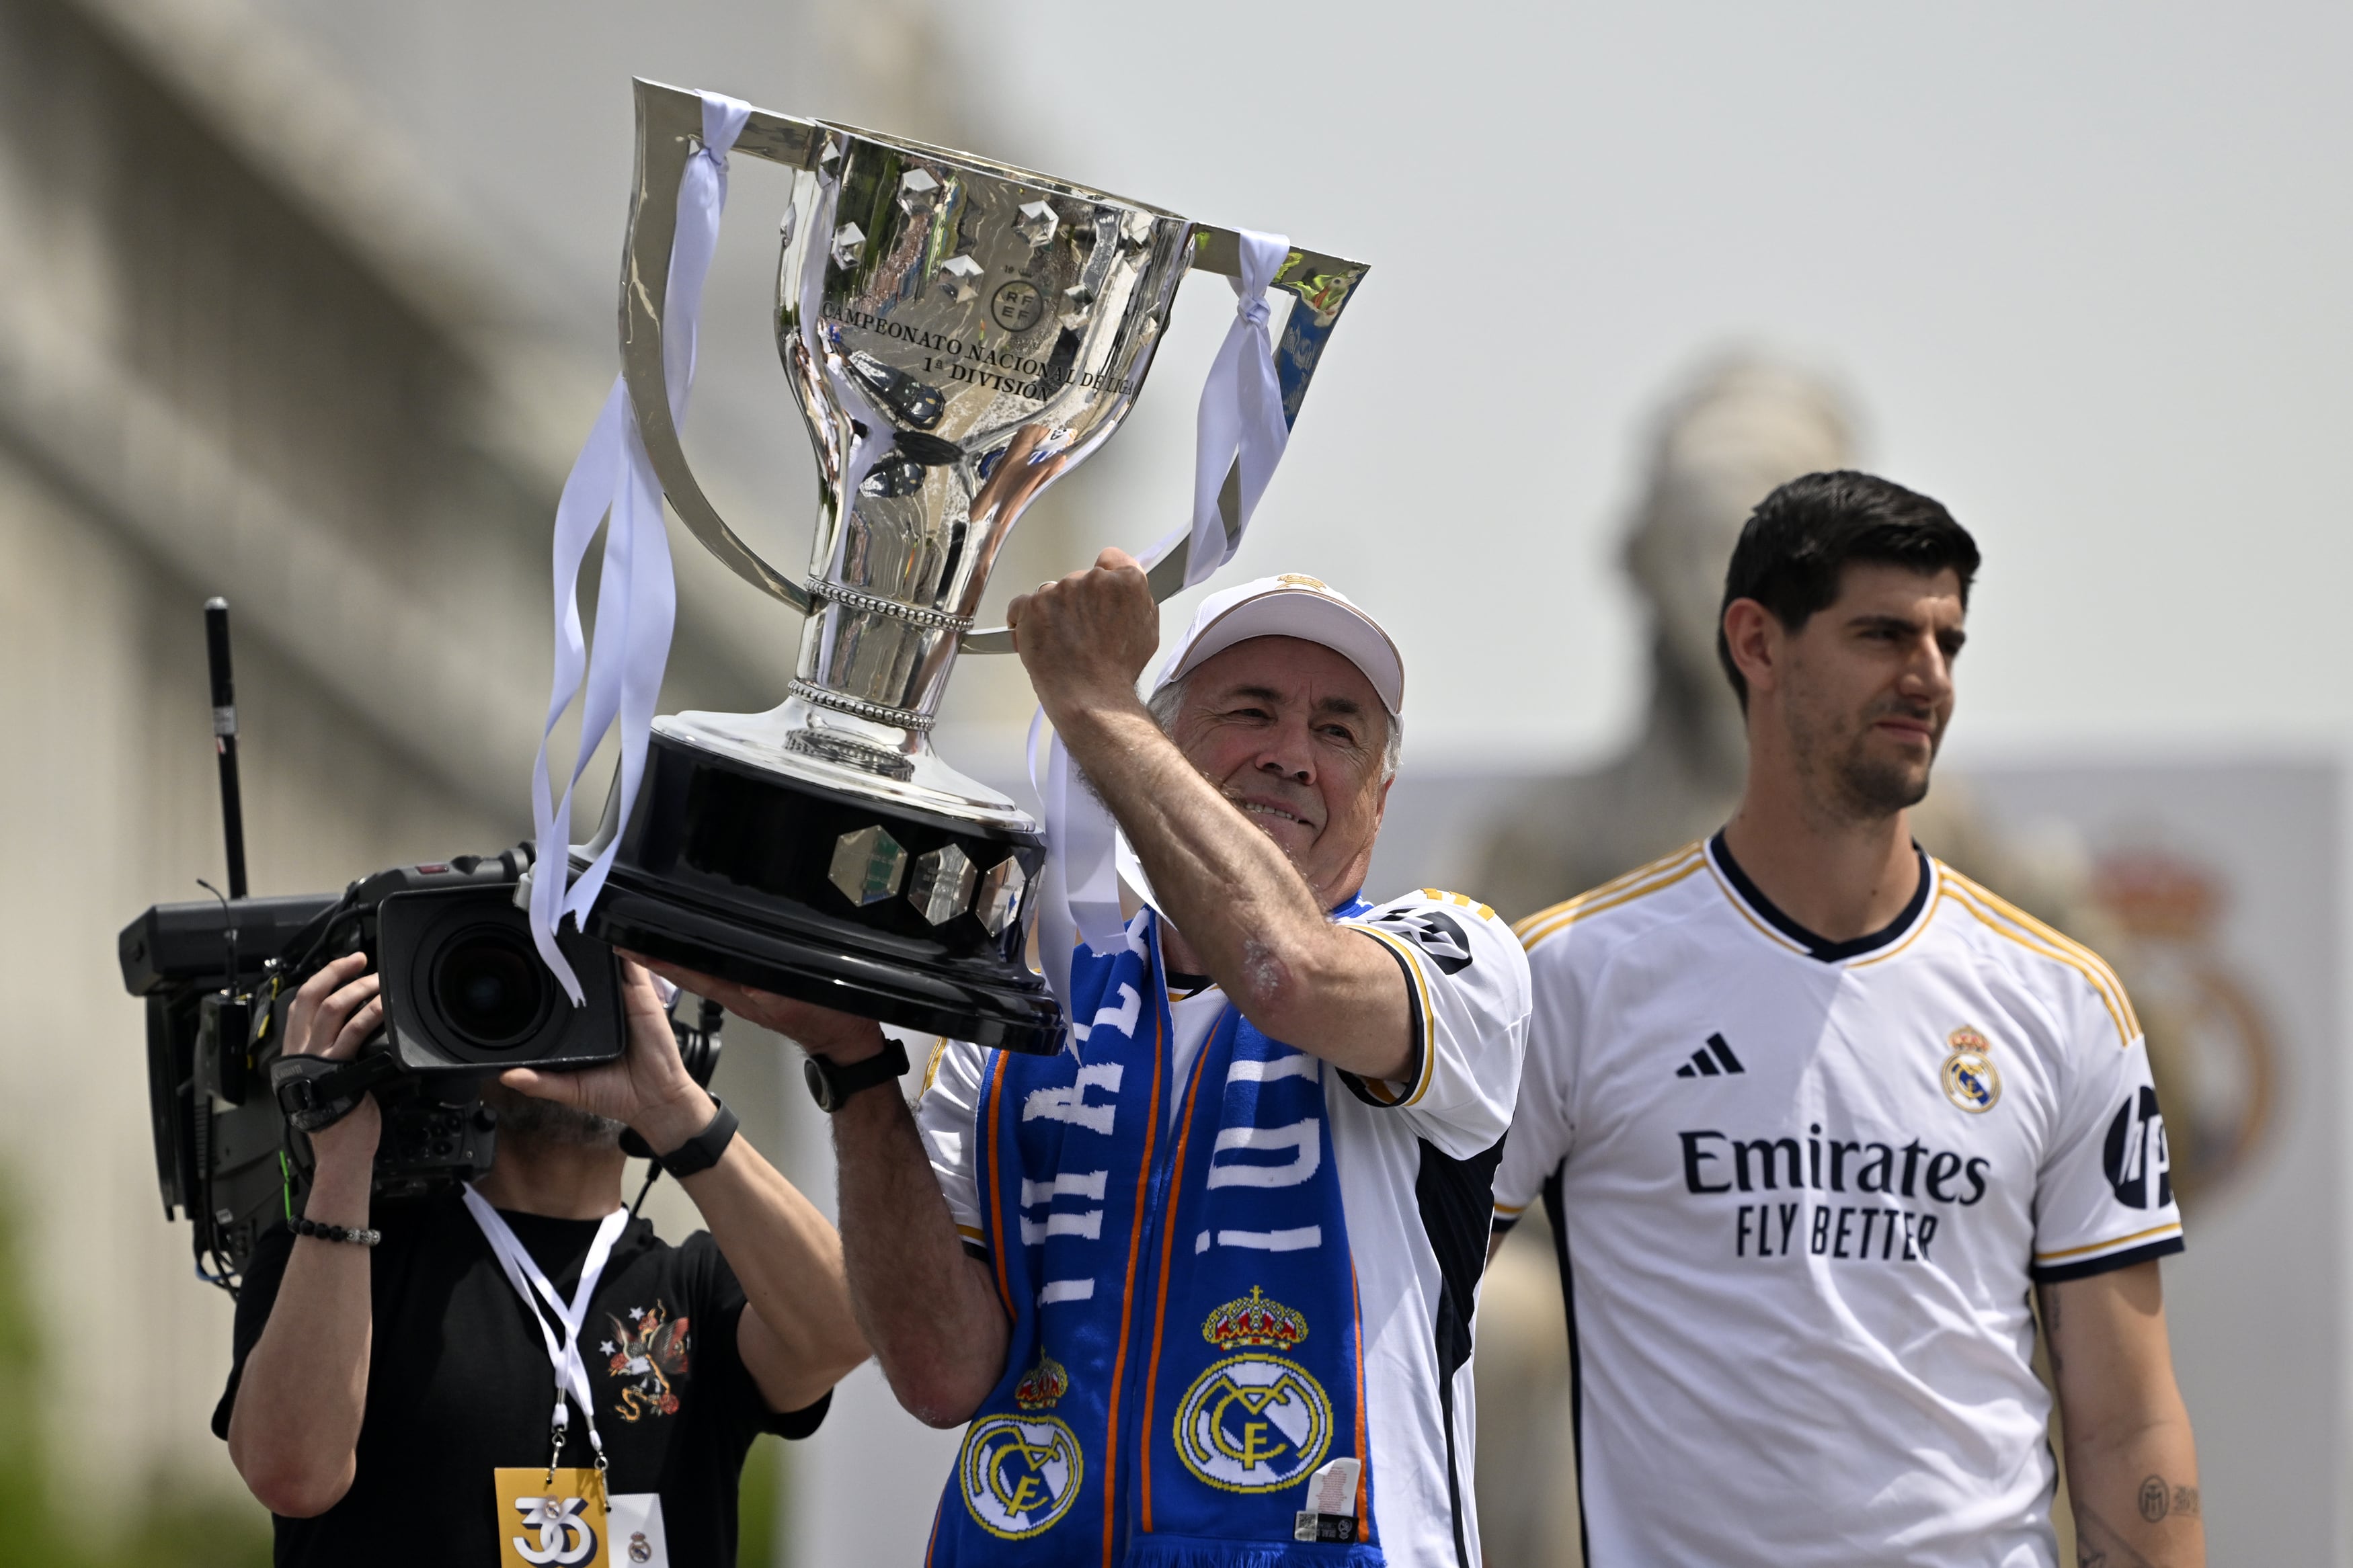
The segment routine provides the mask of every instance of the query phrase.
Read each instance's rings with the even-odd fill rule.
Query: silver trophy
[[[1134,405],[1187,269],[1239,275],[1238,237],[1145,205],[947,149],[755,110],[733,149],[794,170],[777,286],[776,337],[817,454],[820,496],[809,572],[796,577],[764,561],[718,516],[690,469],[664,391],[662,318],[681,181],[702,124],[697,94],[637,82],[638,168],[620,306],[624,373],[639,434],[672,509],[704,546],[747,581],[807,616],[796,672],[781,706],[756,715],[690,712],[655,720],[643,784],[626,823],[612,802],[596,845],[574,852],[575,868],[619,834],[613,870],[586,924],[590,935],[739,982],[922,1030],[1015,1049],[1054,1049],[1060,1006],[1025,959],[1029,889],[1046,854],[1039,826],[1010,800],[946,765],[929,742],[938,705],[958,653],[1011,651],[1007,629],[974,627],[987,582],[1008,532],[1039,491],[1108,439]],[[1275,349],[1285,420],[1293,420],[1319,356],[1366,266],[1293,248],[1274,282],[1294,298]],[[1188,545],[1181,543],[1150,572],[1155,599],[1184,585]],[[1229,538],[1237,533],[1237,478],[1229,473],[1221,505]]]

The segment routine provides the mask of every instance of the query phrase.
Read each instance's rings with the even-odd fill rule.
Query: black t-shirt
[[[282,1564],[493,1567],[501,1562],[493,1469],[546,1466],[554,1383],[543,1340],[459,1194],[385,1207],[374,1222],[383,1236],[372,1257],[373,1352],[353,1483],[339,1503],[315,1519],[276,1519],[276,1563]],[[617,1239],[585,1319],[581,1343],[614,1493],[659,1491],[671,1568],[734,1568],[738,1485],[745,1453],[760,1432],[803,1438],[819,1426],[830,1394],[799,1413],[772,1414],[737,1353],[736,1329],[746,1298],[711,1236],[699,1231],[673,1248],[638,1219]],[[237,1303],[234,1366],[212,1425],[224,1438],[245,1361],[267,1323],[295,1239],[281,1229],[259,1243]],[[504,1213],[514,1235],[568,1300],[598,1222]],[[585,1424],[575,1410],[563,1464],[593,1466]]]

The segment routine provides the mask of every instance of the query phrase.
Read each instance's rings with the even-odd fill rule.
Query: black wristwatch
[[[804,1075],[818,1107],[829,1113],[837,1111],[855,1094],[877,1085],[896,1080],[909,1070],[909,1061],[902,1042],[886,1036],[882,1053],[845,1067],[838,1066],[826,1058],[813,1053],[805,1058]]]
[[[679,1180],[714,1167],[740,1129],[737,1116],[715,1095],[712,1096],[714,1112],[702,1131],[666,1154],[656,1154],[634,1129],[625,1130],[620,1138],[620,1149],[629,1156],[651,1159],[658,1167]]]

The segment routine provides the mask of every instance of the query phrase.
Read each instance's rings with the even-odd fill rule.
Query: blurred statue
[[[1596,770],[1535,784],[1491,837],[1475,886],[1505,916],[1519,919],[1713,833],[1725,822],[1741,792],[1746,758],[1741,714],[1715,649],[1725,567],[1743,524],[1758,500],[1790,478],[1854,463],[1852,423],[1838,393],[1815,374],[1755,355],[1719,359],[1667,405],[1655,430],[1647,489],[1634,514],[1623,558],[1651,615],[1652,686],[1643,730],[1631,749]],[[1941,773],[1930,795],[1912,816],[1923,847],[2105,954],[2125,946],[2120,934],[2089,895],[2089,862],[2078,845],[2005,844],[1989,830],[1961,781]]]
[[[1515,919],[1592,887],[1713,831],[1725,820],[1741,793],[1746,758],[1741,716],[1716,658],[1715,638],[1725,568],[1741,528],[1755,505],[1778,485],[1804,473],[1846,467],[1852,462],[1851,426],[1839,396],[1821,381],[1786,365],[1745,355],[1719,361],[1668,405],[1656,427],[1646,491],[1633,516],[1623,559],[1651,614],[1652,688],[1641,734],[1630,750],[1595,771],[1536,785],[1494,835],[1473,886],[1504,914]]]

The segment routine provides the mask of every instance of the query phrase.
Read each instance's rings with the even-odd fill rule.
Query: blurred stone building
[[[0,788],[6,871],[0,908],[0,1182],[28,1221],[19,1286],[38,1306],[53,1466],[68,1500],[106,1504],[160,1481],[229,1490],[237,1482],[206,1425],[227,1365],[231,1302],[192,1277],[186,1230],[160,1213],[146,1110],[141,1006],[121,993],[114,933],[149,902],[203,896],[195,879],[223,879],[199,604],[216,592],[234,604],[252,884],[258,893],[330,889],[382,865],[510,844],[530,831],[525,785],[545,701],[550,618],[546,539],[555,490],[611,372],[536,346],[465,245],[461,225],[331,79],[232,0],[0,0],[0,729],[13,738]],[[748,619],[744,599],[681,552],[682,607],[666,705],[767,706],[792,628]],[[754,1131],[776,1127],[773,1070],[729,1090]]]

